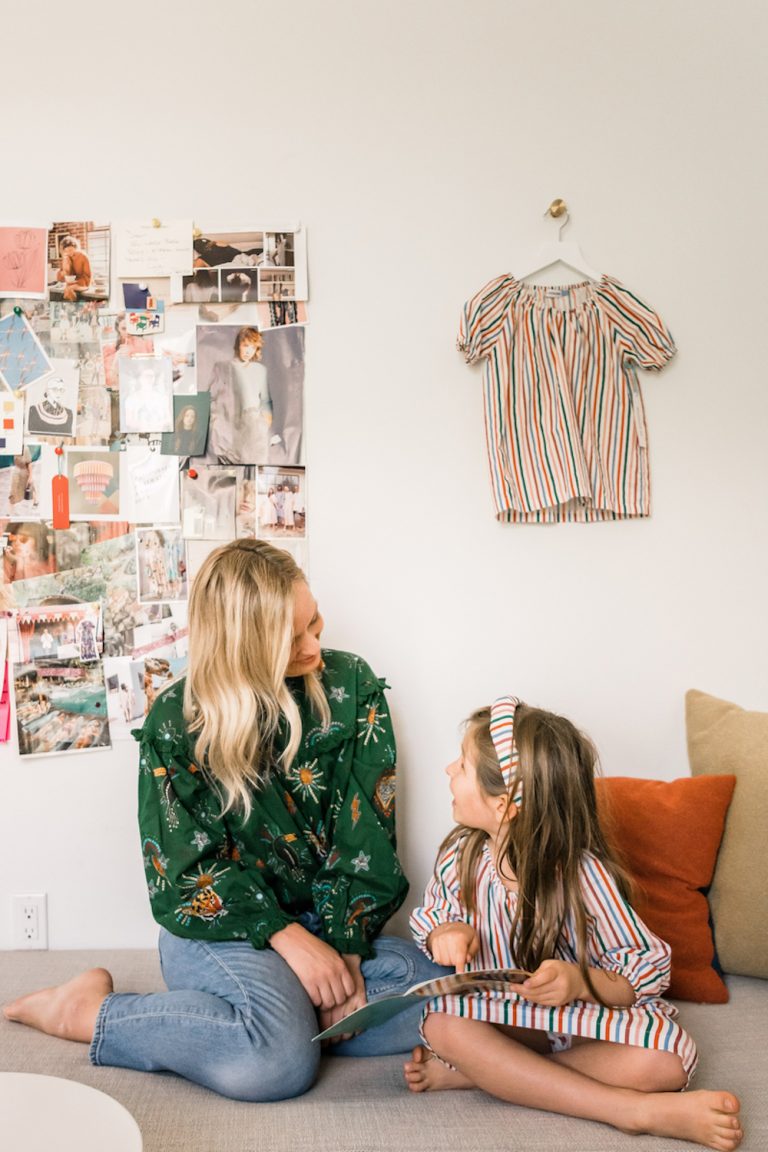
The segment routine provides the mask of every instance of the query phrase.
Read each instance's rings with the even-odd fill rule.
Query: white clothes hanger
[[[556,198],[550,205],[544,215],[549,215],[556,219],[563,215],[565,218],[559,226],[556,240],[548,241],[541,245],[528,262],[523,262],[521,266],[515,273],[515,279],[522,280],[555,264],[561,263],[591,280],[598,281],[602,278],[602,274],[591,267],[577,243],[562,240],[562,232],[570,218],[565,201]]]

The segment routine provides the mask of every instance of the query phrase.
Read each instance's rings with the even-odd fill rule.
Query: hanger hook
[[[563,216],[565,216],[558,228],[558,243],[562,238],[562,232],[570,218],[566,203],[562,198],[556,198],[550,204],[544,214],[546,216],[550,216],[556,220]]]

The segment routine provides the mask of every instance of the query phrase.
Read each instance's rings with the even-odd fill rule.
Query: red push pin
[[[54,450],[54,451],[57,456],[61,456],[64,454],[64,450],[62,446],[56,446]]]
[[[191,468],[188,471],[188,475],[190,479],[196,479],[198,475],[197,471],[195,469]]]

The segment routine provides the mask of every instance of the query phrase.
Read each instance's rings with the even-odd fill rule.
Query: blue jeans
[[[161,929],[159,942],[162,971],[168,991],[148,994],[110,994],[99,1011],[90,1052],[91,1063],[149,1071],[171,1071],[222,1095],[239,1100],[261,1102],[296,1097],[312,1086],[318,1071],[322,1047],[311,1039],[320,1031],[314,1008],[299,980],[284,960],[272,949],[256,950],[247,942],[209,942],[181,938]],[[375,955],[361,964],[369,999],[402,992],[414,984],[448,971],[432,963],[411,941],[383,935],[375,941]],[[325,1050],[341,1055],[366,1056],[408,1052],[419,1040],[420,1004],[384,1023]]]

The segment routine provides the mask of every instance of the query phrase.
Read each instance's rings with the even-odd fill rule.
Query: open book
[[[315,1040],[324,1040],[341,1034],[354,1033],[382,1024],[404,1010],[417,1003],[423,1003],[435,997],[452,994],[514,991],[514,985],[523,983],[531,973],[516,969],[490,969],[458,973],[452,973],[413,985],[402,994],[383,997],[367,1004],[351,1013],[313,1038]]]

